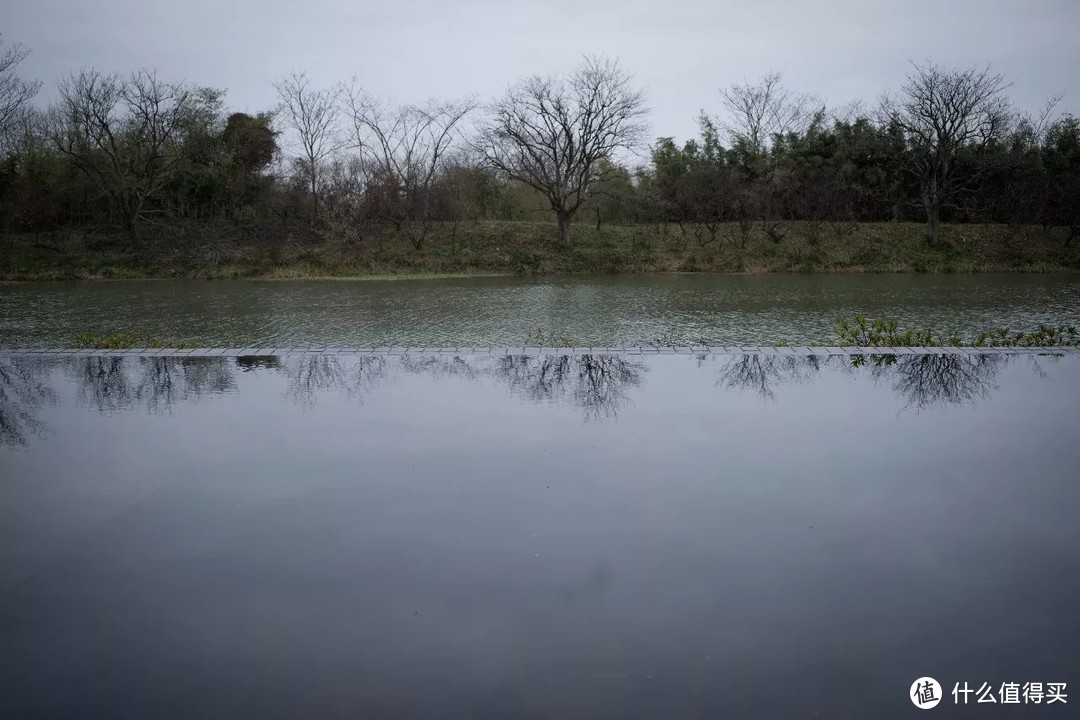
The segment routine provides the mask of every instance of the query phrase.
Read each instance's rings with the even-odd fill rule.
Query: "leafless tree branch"
[[[632,86],[632,76],[624,72],[615,61],[594,57],[588,57],[566,78],[532,76],[511,87],[504,97],[490,106],[488,120],[482,129],[478,147],[488,165],[508,177],[533,188],[545,196],[558,219],[560,239],[569,245],[571,219],[586,198],[603,160],[609,160],[617,150],[634,148],[644,138],[646,111],[644,93]]]

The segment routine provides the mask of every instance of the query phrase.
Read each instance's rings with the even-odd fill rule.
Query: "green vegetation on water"
[[[111,334],[79,333],[74,339],[74,347],[90,349],[183,349],[192,348],[194,345],[182,341],[156,338],[131,331],[122,331]]]
[[[1010,332],[1010,328],[996,328],[980,332],[969,341],[957,333],[939,334],[927,329],[899,329],[896,321],[884,319],[873,319],[857,314],[851,318],[838,320],[835,339],[820,344],[847,347],[944,347],[955,346],[978,347],[1049,347],[1080,346],[1080,335],[1074,326],[1051,326],[1041,325],[1034,330]]]

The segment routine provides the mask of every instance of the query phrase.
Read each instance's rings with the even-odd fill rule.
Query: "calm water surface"
[[[915,678],[928,674],[943,683],[1066,682],[1080,689],[1080,528],[1079,357],[933,356],[875,360],[853,368],[848,359],[597,355],[576,357],[420,357],[294,356],[240,359],[98,358],[0,359],[0,717],[638,718],[893,718],[918,714],[906,695]],[[1071,704],[1018,709],[1014,717],[1070,717]],[[949,694],[935,717],[994,715],[982,706],[954,707]]]
[[[857,312],[895,319],[905,325],[968,333],[1001,326],[1031,330],[1040,323],[1080,325],[1080,275],[849,275],[677,276],[577,276],[569,278],[484,278],[390,281],[187,281],[36,283],[0,286],[0,346],[69,346],[78,332],[107,333],[129,330],[204,346],[286,347],[299,345],[522,346],[536,328],[568,334],[574,345],[604,347],[660,342],[687,344],[760,345],[816,343],[831,338],[836,320]]]

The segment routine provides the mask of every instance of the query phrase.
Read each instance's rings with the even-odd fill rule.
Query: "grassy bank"
[[[777,244],[755,226],[743,242],[736,227],[721,227],[714,242],[704,228],[669,225],[604,226],[576,225],[573,248],[565,248],[556,241],[554,224],[539,222],[490,222],[435,225],[420,251],[391,229],[374,232],[351,244],[324,239],[305,226],[265,222],[224,222],[145,225],[135,249],[119,233],[64,230],[56,233],[6,234],[0,241],[0,281],[133,278],[370,278],[515,274],[717,272],[725,273],[960,272],[1047,272],[1080,270],[1080,243],[1065,248],[1065,231],[970,224],[944,226],[939,247],[927,247],[920,223],[879,223],[858,225],[839,234],[826,224],[789,223],[783,240]]]

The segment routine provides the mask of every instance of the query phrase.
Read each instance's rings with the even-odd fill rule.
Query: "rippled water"
[[[946,690],[939,715],[951,717],[953,683],[1066,682],[1075,695],[1078,645],[1080,457],[1080,357],[926,355],[858,360],[768,356],[343,356],[314,354],[264,358],[28,357],[0,359],[0,717],[517,718],[907,718],[917,711],[907,695],[916,677],[934,676]],[[1059,705],[1018,709],[1017,717],[1067,717]]]
[[[1003,325],[1026,330],[1043,323],[1080,325],[1080,275],[974,275],[712,276],[676,275],[635,277],[505,278],[375,281],[173,281],[24,284],[0,287],[0,345],[68,346],[79,332],[108,333],[129,330],[204,346],[383,345],[444,346],[526,345],[528,334],[538,328],[565,334],[578,346],[610,346],[658,341],[726,345],[808,344],[829,339],[837,319],[857,312],[896,319],[905,325],[971,332]]]

